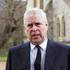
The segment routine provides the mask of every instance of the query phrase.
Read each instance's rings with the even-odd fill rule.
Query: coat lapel
[[[22,47],[21,54],[21,58],[20,56],[21,62],[21,69],[19,70],[30,70],[30,43],[28,43],[22,46],[23,48]],[[23,46],[24,46],[25,47],[23,47]]]
[[[55,63],[54,64],[55,60],[56,56],[57,58],[57,53],[56,55],[57,52],[55,47],[54,49],[55,45],[51,40],[48,40],[46,52],[45,60],[45,64],[44,67],[45,65],[44,70],[53,70],[53,67],[55,66],[53,66]],[[22,45],[25,46],[22,50],[21,55],[22,56],[21,59],[22,63],[21,61],[22,65],[22,69],[20,70],[30,70],[30,43],[25,44],[27,45]],[[23,54],[22,55],[22,53],[23,53]],[[23,57],[23,55],[24,55],[24,56]]]
[[[55,43],[54,45],[53,42],[49,40],[48,40],[46,52],[45,60],[45,64],[44,67],[45,65],[44,70],[53,70],[53,67],[56,56],[53,54],[56,54],[56,51],[54,47],[55,47]]]

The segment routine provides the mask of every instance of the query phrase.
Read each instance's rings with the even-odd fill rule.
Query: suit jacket
[[[65,45],[63,45],[59,43],[49,40],[48,41],[47,48],[45,58],[44,70],[70,70],[70,47]],[[6,70],[30,70],[30,43],[28,42],[29,43],[25,43],[16,47],[9,50],[8,58],[6,66]]]

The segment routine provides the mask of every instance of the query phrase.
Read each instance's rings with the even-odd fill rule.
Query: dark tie
[[[40,46],[39,45],[35,46],[37,47],[37,54],[36,59],[34,64],[35,70],[41,70],[41,55]]]

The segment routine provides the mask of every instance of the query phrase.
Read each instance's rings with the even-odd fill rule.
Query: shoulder
[[[69,50],[70,48],[70,46],[66,44],[60,42],[52,41],[54,40],[49,40],[49,41],[52,46],[52,47],[60,49],[64,49]]]
[[[27,48],[30,44],[29,42],[25,42],[27,43],[22,43],[15,46],[12,47],[14,48],[9,48],[9,51],[16,51]]]

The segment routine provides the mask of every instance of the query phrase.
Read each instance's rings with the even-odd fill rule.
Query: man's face
[[[47,36],[48,25],[47,24],[45,20],[42,20],[42,18],[34,16],[29,17],[27,19],[28,23],[26,27],[28,36],[29,36],[29,40],[34,44],[39,44],[43,42]],[[46,23],[46,24],[45,25],[45,23]]]

